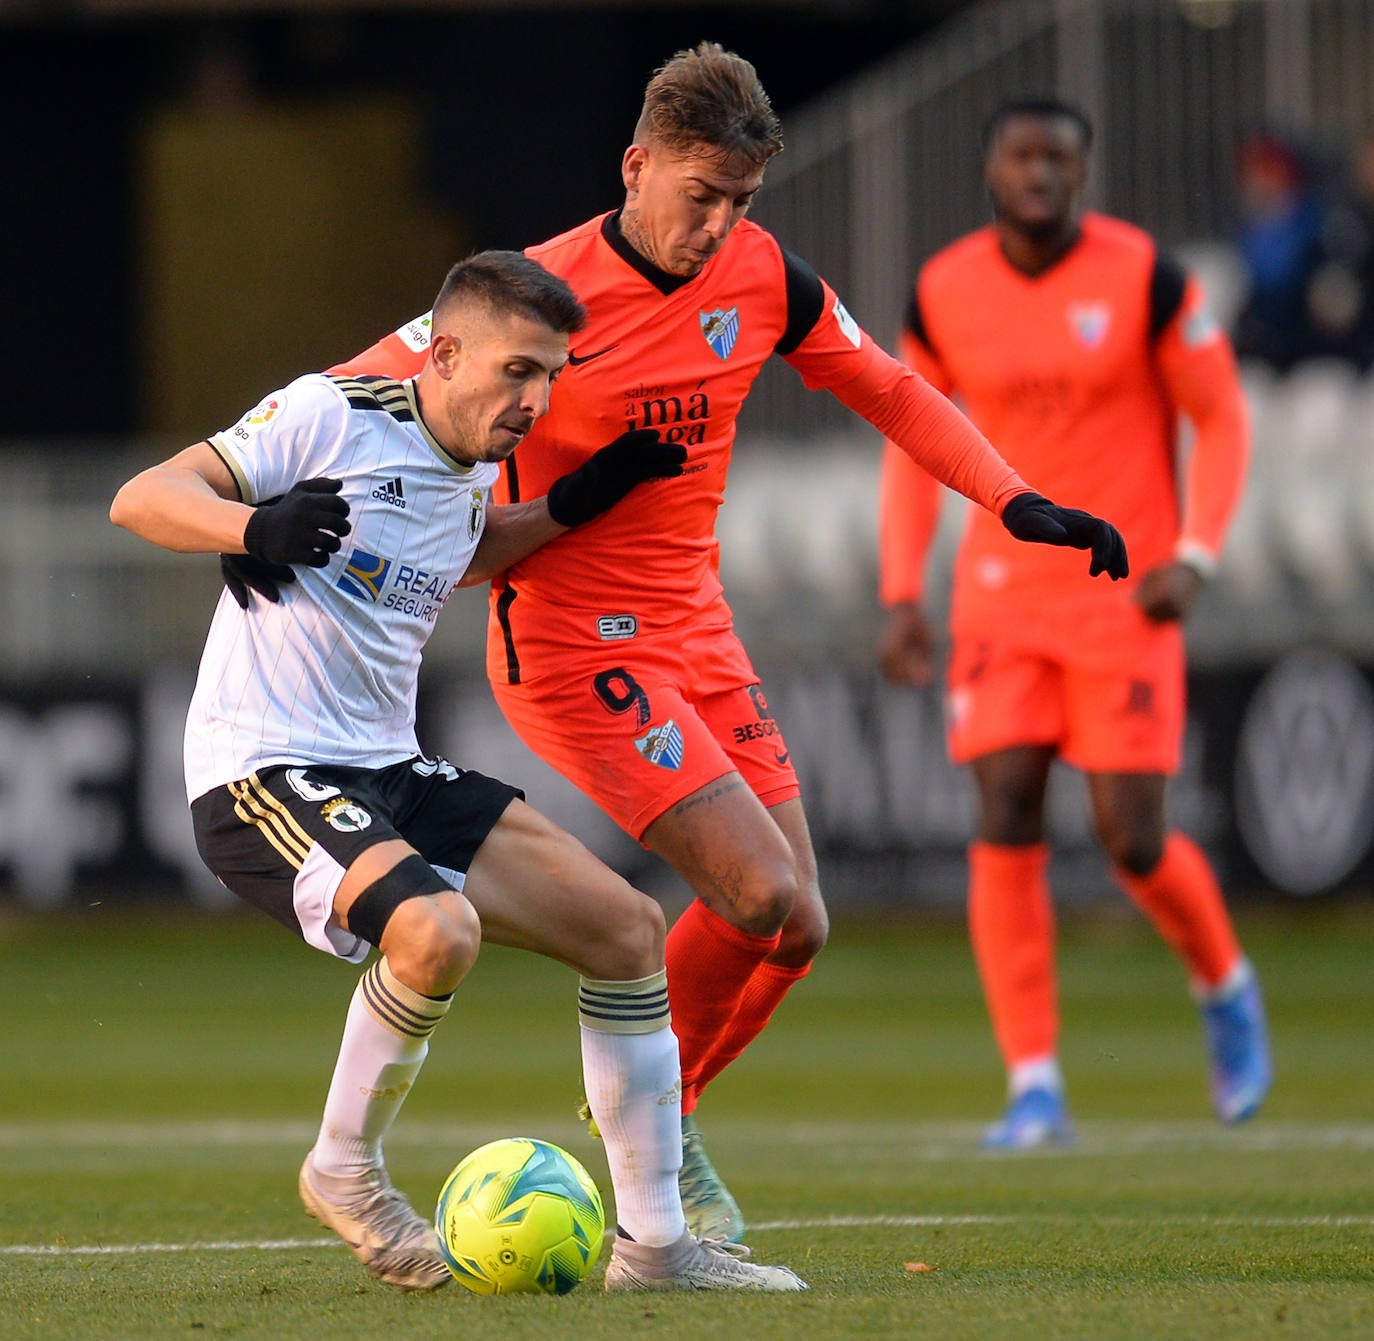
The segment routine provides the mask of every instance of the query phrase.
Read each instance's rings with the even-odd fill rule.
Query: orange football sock
[[[669,999],[673,1029],[679,1040],[682,1069],[682,1111],[684,1116],[694,1111],[702,1065],[727,1030],[755,969],[777,948],[781,935],[758,936],[734,927],[709,909],[700,899],[694,899],[668,932],[666,947]]]
[[[969,923],[972,946],[997,1045],[1008,1070],[1019,1063],[1055,1057],[1059,1022],[1054,960],[1054,912],[1047,879],[1048,849],[1044,844],[1013,846],[976,842],[969,847]]]
[[[809,963],[799,968],[778,965],[765,961],[757,966],[750,977],[735,1013],[700,1066],[695,1085],[695,1095],[698,1099],[711,1080],[736,1059],[763,1030],[788,991],[811,971]]]
[[[1193,981],[1204,988],[1217,987],[1236,967],[1243,955],[1217,879],[1204,853],[1191,839],[1176,831],[1168,835],[1161,860],[1146,876],[1136,876],[1116,867],[1112,874],[1188,969]]]

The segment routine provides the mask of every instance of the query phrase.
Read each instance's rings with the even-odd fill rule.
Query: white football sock
[[[633,1240],[656,1248],[679,1241],[686,1224],[677,1180],[682,1161],[681,1108],[681,1075],[678,1042],[670,1027],[665,970],[646,978],[626,982],[580,979],[579,992],[583,1069],[589,1107],[604,1140],[613,1185],[617,1223]]]
[[[1043,1057],[1031,1059],[1015,1064],[1008,1072],[1008,1097],[1014,1099],[1032,1089],[1042,1089],[1061,1095],[1064,1087],[1061,1069],[1054,1055],[1050,1054]]]
[[[356,1174],[382,1166],[381,1141],[393,1122],[427,1055],[430,1035],[449,1008],[453,996],[437,999],[424,996],[401,984],[382,957],[361,976],[351,1001],[312,1162],[318,1172],[339,1177]]]

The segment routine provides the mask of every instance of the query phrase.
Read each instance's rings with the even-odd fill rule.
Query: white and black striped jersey
[[[271,764],[321,762],[376,769],[419,752],[414,727],[416,686],[421,654],[440,610],[467,568],[484,528],[486,502],[500,467],[493,463],[461,464],[442,448],[422,423],[413,382],[309,374],[268,397],[234,425],[208,439],[235,477],[244,501],[256,504],[277,498],[302,479],[324,476],[342,479],[352,530],[325,568],[296,567],[297,581],[283,587],[280,605],[255,598],[245,613],[227,591],[221,594],[204,649],[185,734],[185,771],[189,799]]]

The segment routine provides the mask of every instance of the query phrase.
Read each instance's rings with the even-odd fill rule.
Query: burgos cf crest
[[[470,540],[475,540],[481,531],[484,524],[486,500],[484,491],[479,488],[473,488],[470,493],[468,523],[468,535]]]
[[[661,726],[652,728],[644,735],[634,740],[635,748],[648,763],[674,771],[681,766],[684,752],[684,741],[682,733],[676,722],[670,719]]]
[[[727,359],[732,351],[739,333],[739,320],[738,307],[734,306],[728,310],[718,309],[710,313],[698,312],[702,333],[708,344],[717,355],[723,360]]]
[[[379,598],[392,560],[355,550],[350,555],[343,571],[335,584],[350,596],[369,602],[376,602]]]

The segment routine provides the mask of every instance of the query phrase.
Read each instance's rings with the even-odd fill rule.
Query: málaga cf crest
[[[670,719],[661,726],[655,727],[642,736],[633,740],[638,753],[650,763],[669,770],[675,770],[681,766],[684,752],[684,737],[676,722]]]
[[[714,352],[723,360],[728,358],[735,344],[739,331],[739,320],[738,307],[734,306],[728,310],[718,309],[710,313],[699,312],[702,334]]]

